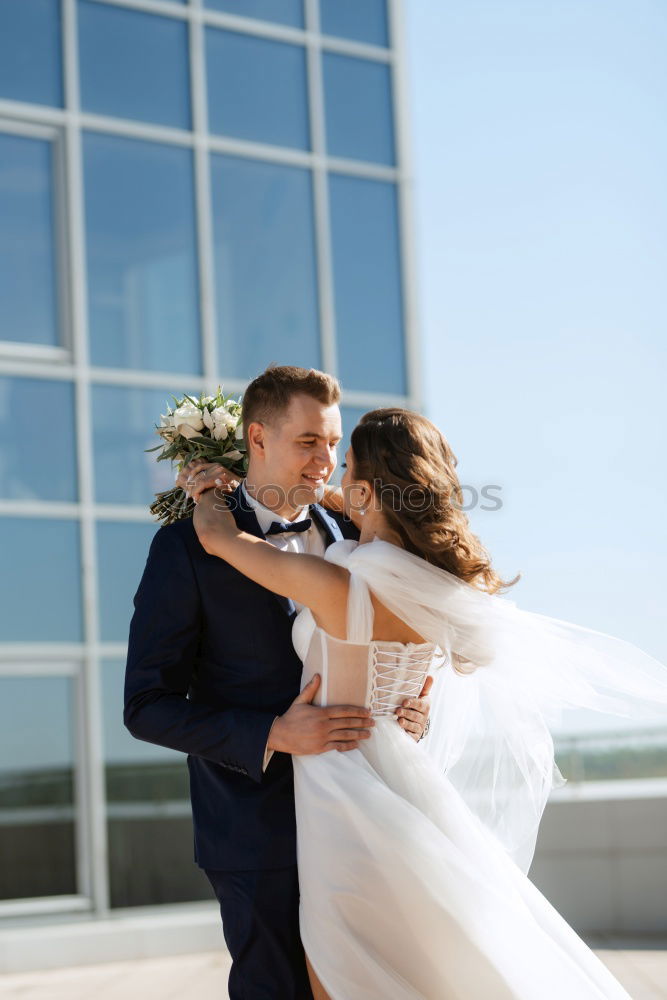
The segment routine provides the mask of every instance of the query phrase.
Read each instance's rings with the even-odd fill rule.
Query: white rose
[[[229,412],[226,407],[221,406],[213,409],[208,415],[209,419],[206,423],[210,430],[213,438],[222,441],[227,439],[230,428],[229,425],[231,417]]]
[[[204,422],[202,418],[202,413],[198,406],[190,402],[186,402],[174,411],[173,416],[174,425],[178,428],[179,433],[183,434],[181,427],[186,426],[197,432],[202,430],[204,426]],[[189,438],[193,435],[183,435]]]
[[[237,427],[235,436],[237,440],[239,440],[243,438],[243,426],[242,422],[239,422],[238,427]]]

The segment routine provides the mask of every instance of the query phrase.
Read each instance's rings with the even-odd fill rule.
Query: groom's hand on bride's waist
[[[316,674],[295,700],[285,714],[276,718],[269,734],[267,749],[297,755],[319,754],[334,749],[342,752],[357,748],[361,741],[370,738],[372,728],[375,724],[369,709],[357,706],[341,705],[319,707],[311,704],[320,684],[320,677]]]

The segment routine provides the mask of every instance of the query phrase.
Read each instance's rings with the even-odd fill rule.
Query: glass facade
[[[56,346],[60,337],[57,280],[57,238],[54,205],[54,140],[0,132],[0,217],[3,221],[0,230],[0,296],[3,303],[4,334],[16,342]]]
[[[8,0],[0,4],[0,385],[0,539],[5,567],[0,583],[0,854],[0,919],[57,910],[103,914],[108,908],[210,899],[210,887],[194,864],[184,756],[132,739],[121,722],[124,661],[132,602],[155,528],[147,509],[154,494],[173,483],[173,472],[146,450],[158,442],[151,429],[173,394],[223,388],[236,394],[271,361],[324,368],[342,379],[345,441],[362,412],[380,405],[420,405],[408,360],[414,338],[403,254],[406,187],[395,101],[397,53],[391,29],[399,0],[96,0]]]
[[[206,33],[207,73],[207,90],[210,132],[218,134],[258,142],[304,150],[310,147],[306,82],[306,56],[304,47],[240,33],[209,28]]]
[[[275,359],[279,344],[282,363],[321,368],[312,182],[310,172],[303,168],[214,154],[211,162],[212,206],[218,349],[226,370],[234,377],[247,379]]]
[[[191,123],[188,65],[188,34],[186,22],[86,0],[79,0],[78,13],[79,66],[82,109],[98,114],[188,129]]]
[[[25,0],[25,2],[5,2],[0,5],[0,97],[13,100],[61,108],[63,101],[62,42],[60,0]]]
[[[322,33],[379,46],[387,46],[389,38],[389,27],[385,0],[320,0],[320,20]]]
[[[72,381],[0,375],[0,439],[2,443],[0,454],[0,500],[26,500],[77,501],[78,487],[74,414],[74,387]],[[45,420],[48,420],[48,437],[57,441],[57,446],[40,449],[39,462],[25,462],[25,441],[36,442],[45,431]],[[20,435],[15,429],[20,422]]]
[[[88,328],[91,364],[115,368],[201,373],[202,366],[199,309],[193,156],[191,149],[149,141],[90,132],[83,136],[83,152],[86,258],[88,279]]]
[[[395,162],[390,70],[387,65],[336,53],[325,53],[323,59],[327,147],[329,155],[393,166]]]
[[[0,899],[17,899],[70,895],[76,892],[76,824],[73,739],[75,708],[72,678],[65,676],[24,676],[0,678],[0,855],[3,860],[0,870]],[[28,741],[25,734],[37,731],[41,734],[38,740]]]

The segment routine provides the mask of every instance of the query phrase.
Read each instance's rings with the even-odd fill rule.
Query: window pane
[[[395,160],[390,71],[388,65],[332,53],[325,53],[323,59],[325,98],[327,149],[330,155],[394,166]]]
[[[0,677],[0,858],[0,900],[72,894],[77,893],[74,814],[72,680],[62,677]]]
[[[154,523],[108,522],[98,522],[97,527],[98,584],[101,641],[127,642],[130,621],[133,611],[133,599],[143,572],[151,540],[158,526]]]
[[[201,364],[192,156],[190,150],[149,142],[88,133],[84,140],[85,191],[89,312],[92,363],[97,365],[126,368],[199,373]]]
[[[386,0],[320,0],[320,13],[321,29],[323,33],[381,46],[388,46],[388,33]]]
[[[337,450],[338,458],[338,464],[331,482],[339,485],[345,470],[342,467],[345,460],[345,456],[350,444],[350,437],[353,430],[361,418],[362,415],[372,408],[371,406],[359,407],[345,405],[341,406],[342,428],[342,438]]]
[[[403,331],[401,278],[396,191],[393,184],[332,174],[329,181],[339,376],[345,389],[405,393],[406,385]]]
[[[360,421],[363,415],[373,409],[374,407],[370,405],[366,406],[348,406],[341,406],[341,411],[343,430],[343,437],[339,446],[339,462],[340,466],[345,460],[345,454],[350,445],[350,439],[352,432]]]
[[[190,128],[190,100],[186,24],[177,19],[80,0],[78,22],[82,105],[85,111],[184,128]]]
[[[0,97],[9,99],[53,106],[62,106],[63,100],[62,84],[60,2],[56,0],[1,0],[0,5]]]
[[[318,367],[320,363],[314,232],[311,177],[307,170],[232,157],[213,155],[212,160],[212,186],[216,295],[221,368],[224,376],[251,378],[271,362]]]
[[[193,862],[192,827],[186,759],[184,754],[134,739],[122,724],[125,661],[107,659],[102,666],[102,687],[104,718],[104,733],[111,903],[115,907],[180,902],[212,898],[209,882]]]
[[[0,499],[37,499],[61,501],[75,501],[78,495],[74,417],[74,395],[72,383],[66,382],[2,376],[0,382]],[[38,449],[38,458],[26,448],[26,441],[38,442],[44,438],[46,444]]]
[[[55,345],[59,342],[54,221],[52,144],[47,141],[6,134],[0,134],[0,287],[3,320],[0,329],[0,339],[33,344]]]
[[[209,28],[206,33],[209,128],[213,132],[248,140],[303,149],[309,148],[309,137],[305,50],[300,46]]]
[[[303,28],[303,0],[205,0],[205,6],[211,9],[241,16],[275,22],[299,28]]]
[[[3,612],[2,641],[77,642],[82,640],[81,586],[80,581],[81,565],[78,522],[68,520],[3,517],[0,521],[0,544],[5,572],[0,574],[0,606]]]
[[[168,404],[173,407],[172,393],[179,396],[188,388],[181,387],[165,390],[140,389],[98,385],[92,387],[93,423],[93,451],[95,466],[95,497],[98,502],[150,505],[156,492],[172,488],[177,470],[168,461],[157,462],[155,451],[147,454],[146,450],[164,442],[155,434],[154,425],[159,422],[161,413],[166,413]],[[198,396],[199,392],[192,390],[192,395]]]

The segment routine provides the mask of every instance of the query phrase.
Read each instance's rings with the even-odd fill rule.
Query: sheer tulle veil
[[[585,708],[609,715],[667,724],[667,667],[632,644],[593,630],[523,610],[504,597],[486,594],[451,574],[390,543],[378,539],[355,548],[347,568],[362,579],[381,602],[427,640],[437,643],[444,655],[432,691],[431,727],[423,745],[467,804],[526,874],[532,861],[540,822],[551,789],[567,783],[555,762],[552,732],[558,727],[565,710]],[[466,675],[455,672],[451,658],[462,658]]]

